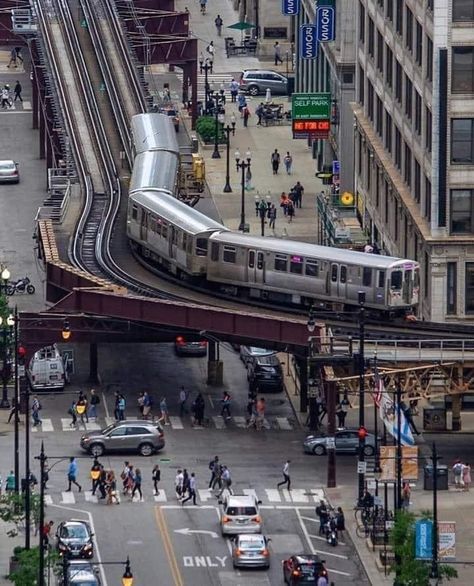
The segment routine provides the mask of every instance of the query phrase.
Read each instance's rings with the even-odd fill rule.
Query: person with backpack
[[[273,173],[274,175],[278,174],[278,171],[280,163],[280,155],[277,149],[275,149],[271,156],[271,162]]]
[[[220,37],[222,32],[223,21],[219,13],[215,19],[215,24],[218,36]]]
[[[136,492],[138,491],[139,496],[140,498],[140,502],[144,501],[141,487],[142,483],[142,479],[141,472],[139,468],[138,467],[135,471],[134,479],[133,484],[133,488],[131,494],[131,501],[133,501]]]
[[[233,103],[237,101],[237,97],[239,90],[240,85],[239,84],[235,79],[236,78],[232,78],[231,82],[229,87],[231,95],[231,102]]]
[[[284,162],[286,171],[289,176],[291,174],[292,166],[292,157],[289,152],[287,152],[284,158]]]
[[[193,403],[194,424],[198,426],[202,426],[203,422],[205,406],[204,399],[201,393],[198,393],[197,397]]]
[[[42,408],[42,407],[36,394],[33,398],[31,409],[33,424],[34,427],[41,425],[42,422],[40,418],[39,412]]]
[[[160,468],[158,464],[156,464],[153,469],[152,472],[152,478],[154,490],[154,495],[158,495],[160,494],[159,490],[158,485],[161,479],[161,473]]]
[[[216,456],[209,463],[209,470],[211,471],[211,475],[209,483],[209,489],[212,489],[217,478],[219,477],[219,485],[221,485],[220,476],[220,467],[219,458],[220,457]]]
[[[163,396],[160,401],[160,413],[161,411],[160,417],[158,420],[159,423],[164,422],[164,425],[170,425],[168,410],[167,404],[166,397]]]
[[[463,488],[462,479],[463,466],[461,460],[458,459],[454,464],[452,469],[454,477],[454,483],[455,487],[460,489]]]
[[[153,403],[152,397],[145,391],[143,394],[143,419],[147,419],[151,412]]]
[[[221,407],[222,405],[220,417],[224,417],[224,413],[226,415],[225,419],[230,419],[231,417],[230,407],[231,403],[231,398],[230,394],[226,391],[223,393],[223,397],[221,400]]]
[[[193,501],[193,505],[197,505],[196,500],[197,485],[196,481],[195,474],[196,473],[192,472],[189,478],[188,495],[186,498],[182,499],[181,504],[184,505],[188,500],[192,499]]]
[[[261,126],[263,115],[264,117],[264,106],[262,102],[256,107],[255,113],[257,116],[258,117],[257,126]]]
[[[71,417],[70,427],[75,427],[77,423],[76,400],[75,402],[74,399],[71,405],[68,410],[68,413]]]
[[[90,418],[97,420],[97,407],[100,403],[100,399],[98,395],[96,393],[94,389],[91,389],[90,393],[89,410],[88,414]]]
[[[325,526],[328,520],[329,514],[326,504],[324,500],[320,500],[320,504],[315,509],[316,514],[319,518],[320,525],[319,528],[319,535],[324,535],[325,531]]]
[[[91,491],[92,495],[95,495],[95,493],[99,485],[101,476],[102,466],[99,461],[95,459],[91,468],[90,473],[92,484]]]

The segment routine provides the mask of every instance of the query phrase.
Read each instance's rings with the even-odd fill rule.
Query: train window
[[[158,235],[161,235],[162,229],[162,221],[159,217],[157,220],[156,227],[156,231]]]
[[[317,261],[308,259],[306,259],[305,274],[308,276],[317,277],[318,275],[318,265]]]
[[[178,239],[178,230],[172,226],[171,228],[172,238],[172,244],[177,245]]]
[[[138,216],[138,207],[135,205],[133,205],[132,208],[132,218],[133,220],[137,220]]]
[[[369,267],[364,267],[363,270],[362,281],[362,285],[366,287],[370,287],[372,283],[372,269]]]
[[[378,288],[384,288],[385,286],[385,271],[381,270],[378,273]]]
[[[191,236],[188,240],[187,246],[187,250],[188,254],[192,255],[193,240]]]
[[[303,270],[303,263],[304,259],[302,257],[298,256],[291,256],[290,261],[290,272],[296,274],[302,274]]]
[[[390,285],[391,289],[401,289],[402,285],[402,271],[398,270],[396,270],[391,273],[391,283]]]
[[[264,256],[263,252],[258,252],[257,257],[257,269],[262,270],[264,265]]]
[[[287,271],[287,266],[288,260],[287,256],[279,254],[275,254],[275,262],[274,267],[276,271],[280,271],[285,272]]]
[[[345,266],[341,266],[340,269],[340,281],[343,285],[344,284],[347,282],[347,267]]]
[[[162,236],[163,238],[167,238],[168,232],[168,225],[165,223],[163,223],[162,226]]]
[[[142,226],[146,226],[147,225],[147,221],[148,213],[144,210],[142,208],[141,219],[141,224]]]
[[[236,247],[224,246],[223,249],[223,261],[228,263],[232,263],[235,264],[236,260]]]
[[[187,246],[187,234],[183,232],[182,235],[182,249],[185,250],[186,250]]]
[[[208,243],[207,239],[203,238],[197,238],[196,243],[196,255],[199,256],[207,256],[207,251]]]
[[[250,250],[248,254],[248,267],[252,269],[255,267],[255,251],[251,250]]]
[[[152,216],[150,218],[150,230],[154,232],[156,232],[156,218]]]
[[[219,259],[219,244],[214,242],[211,245],[211,260],[215,262],[217,262]]]
[[[331,281],[333,282],[337,282],[338,270],[338,265],[334,264],[333,264],[331,268]]]

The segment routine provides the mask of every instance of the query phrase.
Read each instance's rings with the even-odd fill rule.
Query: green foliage
[[[204,142],[212,143],[215,141],[216,131],[216,126],[215,117],[211,116],[202,116],[197,119],[196,126],[196,130]],[[218,143],[226,143],[225,135],[223,131],[223,124],[220,122],[218,122]]]
[[[25,499],[23,494],[16,495],[15,493],[9,492],[0,496],[0,519],[6,523],[12,524],[13,526],[7,533],[8,536],[13,537],[18,535],[20,527],[23,527],[25,522]],[[31,519],[33,524],[38,522],[39,518],[40,504],[40,495],[32,493],[30,495],[30,505]]]
[[[39,547],[35,547],[28,550],[21,548],[15,548],[15,550],[19,550],[16,556],[18,563],[18,568],[9,575],[9,579],[17,586],[34,586],[38,583],[39,563]],[[45,568],[52,567],[55,572],[60,564],[60,557],[58,553],[53,551],[46,553],[45,560]]]
[[[428,586],[430,574],[431,566],[430,562],[415,559],[415,526],[416,516],[412,513],[404,511],[398,511],[396,515],[394,526],[390,535],[390,542],[393,548],[395,555],[395,563],[390,569],[397,574],[393,586]],[[457,577],[457,572],[453,567],[443,564],[438,564],[439,577],[449,579]],[[421,518],[432,518],[430,511],[425,511]]]

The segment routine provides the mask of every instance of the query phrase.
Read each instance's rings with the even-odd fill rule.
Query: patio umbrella
[[[250,23],[246,21],[240,21],[236,23],[227,27],[228,28],[241,31],[241,42],[243,39],[243,31],[248,29],[255,28],[255,25]]]

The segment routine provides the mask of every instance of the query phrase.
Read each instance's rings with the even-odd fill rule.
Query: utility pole
[[[437,451],[435,442],[432,443],[432,456],[431,456],[433,467],[433,532],[432,555],[431,577],[437,580],[439,576],[438,569],[438,543],[439,539],[438,532],[438,522],[437,501],[438,475],[437,466],[439,458]]]
[[[397,377],[396,394],[396,402],[397,424],[397,438],[396,461],[397,465],[396,474],[396,509],[399,510],[402,508],[402,454],[401,431],[401,387],[400,376]]]
[[[359,430],[365,429],[365,382],[364,378],[365,370],[364,341],[365,342],[365,303],[366,297],[364,291],[358,291],[359,315],[359,348],[358,363],[359,385]],[[358,479],[358,502],[362,502],[365,486],[365,474],[363,470],[365,463],[365,435],[359,432],[359,445],[358,462],[359,466]]]

